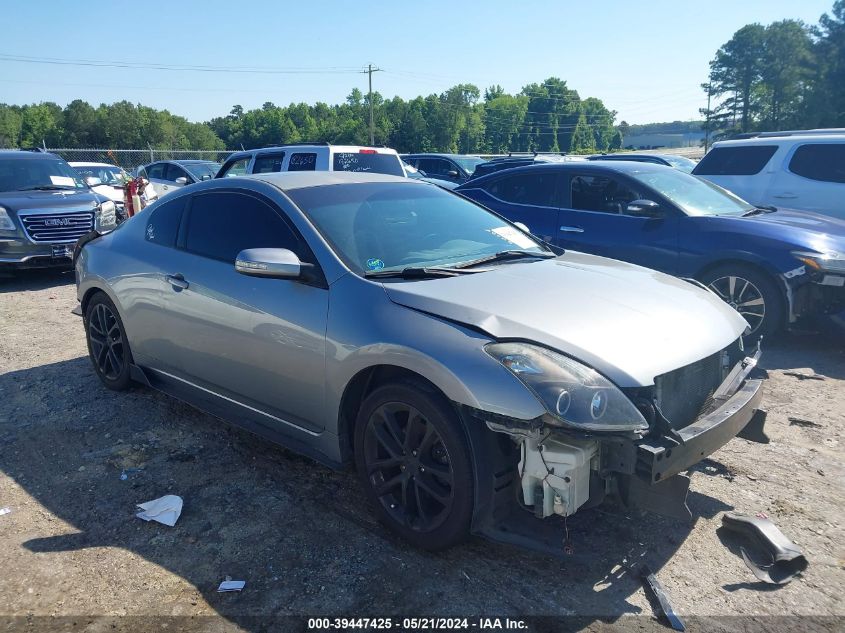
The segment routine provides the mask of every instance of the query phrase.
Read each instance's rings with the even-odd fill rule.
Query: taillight
[[[377,150],[373,149],[361,149],[360,148],[359,153],[366,154],[376,154],[377,152]]]

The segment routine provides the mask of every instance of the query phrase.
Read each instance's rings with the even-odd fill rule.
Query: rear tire
[[[127,389],[131,383],[130,368],[132,361],[125,329],[115,305],[105,293],[97,292],[89,301],[85,311],[84,324],[89,355],[97,375],[107,388],[118,391]]]
[[[446,398],[421,381],[411,380],[386,384],[377,388],[366,398],[359,411],[355,427],[354,448],[356,467],[366,494],[382,522],[389,528],[417,547],[433,551],[445,549],[468,537],[473,507],[474,483],[470,451],[458,416]]]
[[[754,339],[776,333],[782,326],[785,314],[785,302],[783,294],[774,279],[765,273],[752,267],[739,264],[724,264],[710,270],[698,278],[724,301],[736,309],[748,322],[752,329],[748,336]]]

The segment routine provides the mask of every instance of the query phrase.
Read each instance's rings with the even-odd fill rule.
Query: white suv
[[[237,152],[229,156],[215,177],[220,178],[262,173],[286,171],[343,171],[380,173],[404,177],[406,174],[399,156],[395,150],[386,148],[322,144],[294,144],[256,149]]]
[[[789,132],[762,133],[751,138],[717,142],[693,170],[693,175],[702,177],[732,192],[754,205],[784,207],[816,212],[845,219],[845,129],[830,129]]]

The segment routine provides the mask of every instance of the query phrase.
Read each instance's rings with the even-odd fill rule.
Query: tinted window
[[[288,171],[314,171],[316,168],[316,153],[295,153],[291,155]]]
[[[808,144],[799,146],[795,152],[789,164],[789,170],[798,175],[814,180],[828,182],[845,183],[845,144]]]
[[[147,167],[146,170],[147,174],[150,179],[158,179],[163,180],[166,165],[162,163],[157,163]]]
[[[160,204],[153,210],[146,227],[145,234],[146,241],[164,246],[175,247],[176,239],[187,197],[183,196]]]
[[[547,206],[555,206],[555,185],[557,178],[555,174],[551,172],[534,174],[521,174],[503,177],[488,185],[487,191],[494,196],[505,201],[520,204]]]
[[[246,175],[247,173],[247,169],[250,159],[249,155],[228,164],[222,174],[225,177],[232,177]]]
[[[233,264],[239,251],[249,248],[287,248],[301,255],[296,237],[279,214],[267,204],[250,196],[234,193],[210,193],[195,196],[192,200],[186,242],[187,251]]]
[[[614,178],[596,175],[581,175],[572,178],[571,187],[572,205],[573,209],[622,214],[626,212],[627,204],[633,201],[644,198],[641,194]]]
[[[280,172],[282,168],[282,164],[284,157],[284,153],[272,154],[257,156],[253,168],[253,173],[267,173]]]
[[[171,182],[175,182],[176,178],[184,177],[188,179],[188,182],[192,182],[185,170],[177,165],[171,163],[167,163],[166,170],[164,179]]]
[[[435,158],[425,158],[419,160],[417,167],[428,175],[434,177],[444,176],[449,171],[450,167],[449,163],[447,161]]]
[[[220,168],[220,164],[212,161],[205,161],[201,162],[191,162],[184,165],[184,169],[193,177],[193,180],[199,181],[211,179],[215,177]]]
[[[717,147],[708,152],[695,168],[693,173],[697,175],[753,175],[758,173],[763,169],[777,149],[777,146],[752,145],[748,146],[726,147]]]
[[[405,175],[398,156],[393,154],[339,152],[334,154],[333,159],[333,169],[337,171],[360,172],[371,172],[399,176]]]

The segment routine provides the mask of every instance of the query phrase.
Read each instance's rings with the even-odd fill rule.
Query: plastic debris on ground
[[[0,508],[0,516],[4,515],[9,514],[11,513],[11,509],[8,507],[3,507],[5,508]]]
[[[174,526],[180,515],[183,507],[183,502],[182,498],[176,495],[166,495],[157,499],[137,505],[142,511],[137,513],[136,516],[146,521],[155,521],[171,527]]]
[[[239,581],[227,579],[220,584],[217,590],[219,592],[226,592],[241,591],[245,585],[245,581]]]

